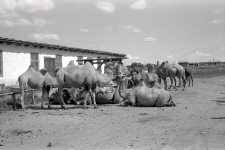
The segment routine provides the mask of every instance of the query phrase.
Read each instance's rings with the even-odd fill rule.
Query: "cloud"
[[[224,12],[224,8],[222,7],[218,8],[217,8],[212,11],[215,13],[223,13]]]
[[[172,55],[168,55],[167,58],[174,58],[174,56]]]
[[[139,0],[135,2],[130,6],[131,9],[140,10],[145,9],[147,5],[145,0]]]
[[[220,48],[223,50],[225,50],[225,47]]]
[[[80,29],[81,32],[89,32],[89,30],[87,29]]]
[[[53,34],[47,34],[35,33],[30,36],[31,37],[39,41],[48,40],[59,40],[61,39],[57,36],[59,35]]]
[[[196,4],[200,5],[205,4],[222,4],[222,5],[224,4],[224,0],[186,0],[188,1],[180,0],[158,0],[158,2],[164,4],[168,4],[172,5],[177,4],[188,5],[186,4],[191,5]]]
[[[150,42],[157,41],[159,39],[151,37],[146,37],[148,38],[144,38],[144,41]]]
[[[198,51],[195,51],[195,54],[192,54],[188,56],[191,57],[204,57],[213,56],[210,54],[205,54]]]
[[[123,26],[118,26],[118,28],[129,31],[131,31],[135,33],[139,33],[142,31],[138,28],[137,28],[133,25],[125,25]]]
[[[31,20],[28,19],[22,16],[22,14],[18,13],[22,11],[28,13],[33,13],[39,11],[46,11],[54,9],[55,5],[52,0],[1,0],[0,3],[0,26],[7,27],[26,26],[31,26],[42,27],[48,24],[52,24],[54,22],[40,18],[34,18]]]
[[[21,15],[15,12],[10,12],[2,9],[0,5],[0,18],[4,18],[2,19],[7,18],[14,18],[22,16]]]
[[[136,28],[134,28],[133,31],[135,33],[140,33],[142,31],[140,29]]]
[[[0,5],[1,8],[10,11],[22,11],[30,13],[33,13],[39,11],[47,11],[51,10],[55,8],[55,5],[53,1],[51,0],[1,0]]]
[[[95,5],[97,9],[101,10],[102,11],[105,13],[113,13],[115,9],[115,7],[113,3],[108,1],[98,1]]]
[[[218,24],[225,23],[225,21],[221,20],[214,20],[211,22],[210,23],[214,24]]]
[[[129,54],[125,56],[129,57],[127,58],[130,59],[140,59],[140,57],[136,56],[132,56]]]
[[[31,26],[42,27],[47,25],[48,24],[53,24],[53,21],[48,21],[44,19],[40,18],[36,18],[32,21],[25,19],[27,18],[18,17],[20,18],[6,19],[0,19],[0,26],[7,27],[25,26]]]

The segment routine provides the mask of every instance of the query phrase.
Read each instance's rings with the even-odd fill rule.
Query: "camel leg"
[[[60,85],[58,87],[58,93],[59,99],[61,106],[62,109],[66,109],[66,107],[63,97],[63,87],[64,86]]]
[[[99,108],[96,103],[95,96],[96,85],[93,89],[92,87],[92,95],[91,96],[94,104],[94,108],[97,109]]]
[[[167,89],[171,89],[173,83],[173,79],[174,78],[170,77],[171,83],[170,87]]]
[[[181,86],[182,82],[182,77],[179,77],[179,88]],[[184,84],[184,83],[183,82],[183,84]]]
[[[84,95],[84,96],[83,109],[87,109],[87,104],[86,104],[88,96],[88,91],[85,90]]]
[[[25,110],[24,100],[25,90],[23,88],[21,91],[21,105],[23,110]],[[16,102],[14,105],[15,109],[16,107]]]
[[[43,86],[42,89],[42,96],[41,109],[45,108],[44,107],[43,105],[46,93],[46,87]]]
[[[173,77],[175,84],[174,89],[177,89],[176,83],[176,79],[177,78]]]
[[[49,96],[50,88],[52,87],[48,86],[46,88],[46,97],[48,104],[48,109],[51,109],[49,101]]]
[[[165,89],[166,91],[167,89],[167,82],[165,77],[163,80],[164,81]]]
[[[190,87],[191,81],[189,76],[188,80],[189,84],[188,87]]]
[[[193,77],[191,75],[192,86],[193,88]]]
[[[183,85],[183,89],[181,90],[184,90],[185,89],[186,81],[185,77],[183,76],[182,75]]]

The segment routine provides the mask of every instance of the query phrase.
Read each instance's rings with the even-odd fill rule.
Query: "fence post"
[[[16,110],[16,100],[15,93],[12,94],[14,109],[15,112]]]

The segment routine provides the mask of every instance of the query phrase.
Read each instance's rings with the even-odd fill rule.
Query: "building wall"
[[[0,50],[2,51],[3,57],[3,77],[0,77],[0,84],[5,83],[5,85],[15,85],[17,81],[19,76],[27,70],[30,64],[30,53],[39,53],[39,69],[45,68],[44,67],[44,57],[48,57],[55,58],[55,55],[62,55],[62,65],[63,67],[67,66],[70,61],[74,59],[75,64],[77,64],[77,56],[84,56],[84,59],[88,57],[97,58],[98,56],[94,54],[81,53],[73,52],[58,50],[52,50],[44,48],[39,48],[20,46],[14,45],[0,44]],[[107,57],[107,55],[102,55],[99,57]],[[93,66],[97,67],[97,64]]]

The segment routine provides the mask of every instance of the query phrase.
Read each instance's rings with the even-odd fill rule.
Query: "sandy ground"
[[[25,111],[13,111],[1,112],[0,117],[0,149],[2,150],[51,149],[100,150],[166,150],[225,150],[225,95],[221,95],[221,90],[225,92],[225,76],[217,76],[219,77],[201,78],[194,78],[194,87],[187,87],[185,91],[182,91],[181,88],[177,91],[171,89],[170,91],[177,106],[175,107],[122,107],[118,105],[99,105],[100,109],[95,109],[91,106],[85,110],[80,106],[69,105],[69,110],[62,110],[59,105],[54,105],[52,110],[45,109],[41,110],[39,105],[33,106]]]

